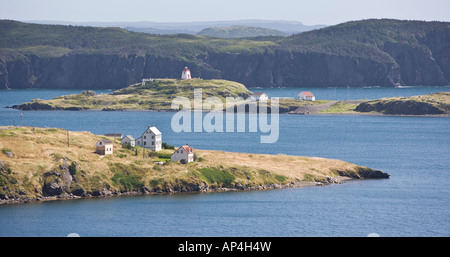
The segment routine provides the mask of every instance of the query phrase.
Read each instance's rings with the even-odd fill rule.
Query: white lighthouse
[[[187,68],[189,67],[185,67],[182,72],[181,79],[191,79],[191,74],[189,69]]]

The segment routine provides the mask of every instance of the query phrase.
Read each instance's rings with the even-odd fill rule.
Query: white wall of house
[[[134,139],[129,137],[130,136],[128,136],[124,137],[121,141],[121,143],[122,145],[126,143],[130,144],[133,147],[135,147],[135,141]]]
[[[315,101],[315,96],[307,96],[302,93],[299,93],[298,95],[298,99],[303,100],[311,101]]]
[[[162,135],[156,127],[149,127],[142,135],[142,136],[135,140],[135,145],[137,146],[144,147],[144,148],[156,151],[160,151],[162,148]]]
[[[109,154],[113,154],[113,144],[105,143],[103,143],[105,142],[101,140],[97,142],[96,147],[96,152],[99,154],[105,155]]]
[[[171,156],[171,160],[172,162],[176,161],[180,161],[183,159],[187,161],[185,162],[193,162],[194,160],[194,153],[188,153],[181,147],[180,146]]]
[[[252,102],[257,101],[261,101],[268,100],[268,95],[264,93],[260,95],[252,95],[251,94],[250,99]]]

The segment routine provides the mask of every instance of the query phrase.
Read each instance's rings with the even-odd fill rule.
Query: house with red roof
[[[186,145],[179,147],[171,156],[171,160],[172,162],[176,161],[180,161],[182,163],[186,163],[195,161],[194,160],[194,152],[193,147],[190,147],[187,143]]]
[[[300,100],[315,101],[315,96],[309,91],[303,91],[298,94],[298,99]]]

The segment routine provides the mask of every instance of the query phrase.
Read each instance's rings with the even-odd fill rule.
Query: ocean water
[[[420,117],[301,115],[280,114],[280,129],[278,142],[271,144],[260,144],[260,136],[265,133],[198,133],[173,132],[170,125],[173,113],[158,112],[44,111],[22,112],[22,125],[56,127],[79,131],[90,131],[97,134],[120,133],[139,136],[149,124],[157,126],[163,132],[163,141],[176,146],[188,143],[195,148],[252,153],[262,153],[325,157],[339,159],[385,171],[391,175],[390,179],[353,181],[332,186],[246,192],[205,193],[87,199],[0,206],[0,236],[66,236],[72,232],[84,236],[353,236],[366,236],[372,232],[384,236],[450,236],[450,118],[440,117]],[[47,98],[80,91],[36,90],[0,91],[0,107],[16,104],[36,98]],[[398,95],[404,96],[442,91],[449,91],[444,88],[358,89],[349,88],[349,95],[356,95],[356,91],[367,90],[367,99]],[[0,125],[20,124],[20,111],[0,108]],[[269,95],[282,96],[285,89],[274,89]],[[334,89],[328,89],[328,93],[334,94]],[[296,89],[291,92],[301,91],[305,89]],[[307,89],[313,92],[317,89]]]

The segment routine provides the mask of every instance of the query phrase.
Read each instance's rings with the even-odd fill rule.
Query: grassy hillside
[[[435,93],[424,95],[405,97],[384,98],[376,100],[364,102],[358,105],[355,110],[359,112],[377,112],[387,114],[421,115],[434,114],[450,114],[450,92],[442,92],[438,93]]]
[[[217,38],[247,38],[256,37],[271,36],[282,37],[287,36],[287,34],[278,30],[271,29],[258,27],[248,26],[229,26],[225,27],[218,27],[206,28],[196,34],[199,35]]]
[[[210,97],[216,97],[220,99],[225,109],[226,97],[240,97],[245,100],[241,102],[232,102],[236,104],[252,104],[248,98],[252,93],[242,84],[235,82],[224,80],[212,80],[192,79],[188,80],[168,79],[155,79],[152,81],[148,81],[144,84],[140,83],[115,91],[109,94],[97,94],[93,91],[85,91],[76,95],[61,96],[48,100],[35,99],[30,102],[14,106],[14,108],[25,110],[111,110],[161,110],[178,111],[171,108],[172,100],[176,97],[185,97],[191,100],[191,107],[193,109],[194,89],[201,89],[203,99]],[[291,111],[303,106],[317,105],[329,102],[324,100],[311,102],[292,99],[280,99],[279,104],[280,112],[283,113]],[[268,105],[270,108],[271,104],[269,99]]]
[[[257,52],[262,53],[268,50],[283,49],[292,51],[309,52],[315,52],[348,56],[366,56],[366,58],[377,58],[384,61],[391,61],[383,51],[383,46],[387,43],[403,43],[411,45],[419,45],[422,38],[428,33],[434,31],[447,31],[448,23],[442,22],[403,21],[386,19],[379,20],[370,20],[354,21],[294,35],[286,38],[268,37],[263,40],[259,38],[252,39],[219,39],[185,34],[171,35],[156,35],[144,33],[131,32],[120,28],[104,28],[94,27],[32,24],[0,19],[0,47],[3,53],[14,48],[27,53],[39,55],[50,53],[52,48],[57,53],[77,52],[94,53],[98,52],[124,54],[156,54],[160,56],[170,57],[170,56],[191,58],[209,52],[228,52],[232,50],[239,52]],[[240,31],[243,27],[226,27],[214,29],[220,33],[225,33],[236,29]],[[244,27],[246,29],[254,29],[254,27]]]
[[[331,54],[342,56],[361,57],[368,59],[372,59],[381,62],[395,62],[394,58],[386,52],[385,45],[396,43],[418,47],[424,42],[421,42],[426,35],[433,31],[440,31],[444,33],[448,33],[448,27],[449,23],[445,22],[401,21],[403,20],[381,19],[368,19],[370,20],[354,21],[348,22],[328,27],[318,30],[310,31],[295,35],[278,41],[281,47],[286,47],[295,51]]]
[[[34,109],[47,110],[57,109],[74,110],[103,109],[108,110],[123,110],[127,109],[140,110],[170,110],[172,101],[176,97],[185,97],[193,101],[194,95],[194,89],[201,89],[203,94],[203,98],[214,96],[225,102],[226,97],[241,97],[245,99],[252,93],[245,86],[239,83],[225,80],[210,80],[192,79],[188,80],[166,79],[155,79],[144,84],[140,83],[115,91],[109,94],[97,94],[93,91],[86,91],[76,95],[61,96],[50,100],[42,100],[36,99],[29,103],[24,103],[16,108],[27,110],[36,110]]]
[[[447,54],[450,48],[450,31],[448,22],[404,21],[384,19],[355,21],[285,37],[268,36],[228,39],[185,34],[161,35],[133,32],[118,28],[108,28],[31,24],[5,20],[0,21],[0,88],[123,88],[146,77],[163,78],[177,78],[183,66],[192,67],[192,76],[212,79],[217,78],[235,81],[254,87],[343,87],[416,85],[437,86],[450,85],[450,67]]]
[[[303,182],[330,182],[327,177],[344,176],[359,178],[363,177],[364,172],[376,172],[368,168],[337,160],[319,158],[278,155],[236,153],[217,151],[195,150],[197,161],[186,164],[168,161],[173,150],[163,150],[157,153],[140,148],[132,149],[122,148],[118,139],[111,139],[114,143],[114,154],[103,156],[95,153],[95,143],[103,137],[86,132],[73,132],[55,128],[19,127],[0,127],[0,198],[0,202],[17,199],[28,200],[44,197],[68,198],[127,193],[127,192],[150,193],[205,191],[216,190],[220,188],[261,189],[271,185],[288,186]],[[155,163],[162,161],[163,165]],[[69,133],[69,146],[67,139]]]
[[[33,54],[38,56],[42,56],[72,53],[94,54],[99,53],[126,55],[133,54],[143,55],[148,54],[164,57],[177,58],[181,59],[186,58],[190,59],[198,55],[207,53],[208,51],[221,52],[235,51],[256,52],[264,51],[267,47],[275,45],[273,42],[265,41],[255,41],[227,39],[215,39],[207,37],[184,34],[170,35],[156,35],[144,33],[131,32],[120,28],[107,28],[76,26],[46,25],[32,24],[6,20],[0,20],[0,49],[2,49],[0,54],[5,55],[12,52],[19,54]]]

